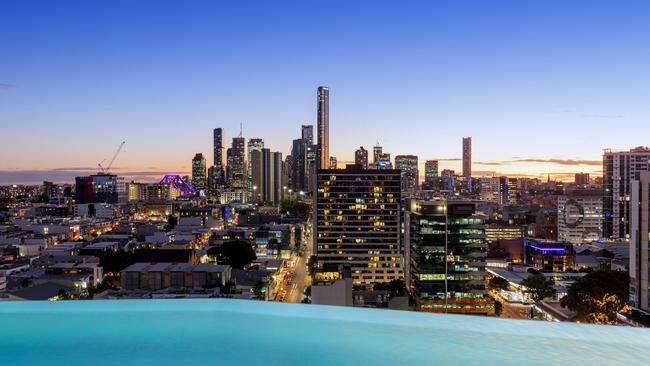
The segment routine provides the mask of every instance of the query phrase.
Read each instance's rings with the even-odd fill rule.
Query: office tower
[[[376,168],[379,169],[393,169],[392,163],[391,161],[391,157],[390,153],[381,153],[377,161],[377,165]]]
[[[650,170],[650,148],[646,147],[638,147],[627,151],[623,151],[605,150],[603,157],[603,187],[604,191],[603,204],[603,213],[604,217],[603,228],[603,237],[615,240],[628,240],[630,236],[629,226],[630,216],[630,191],[631,181],[639,178],[640,172]]]
[[[247,149],[248,153],[247,162],[248,160],[247,169],[247,175],[246,186],[250,196],[252,197],[253,193],[252,184],[251,157],[251,153],[254,151],[261,151],[264,147],[264,143],[263,139],[259,138],[252,138],[248,140]]]
[[[648,233],[650,232],[650,172],[646,171],[638,172],[638,177],[631,181],[630,222],[630,258],[629,263],[630,285],[629,299],[632,307],[646,312],[650,312],[650,305],[648,293],[650,286],[650,261],[649,250],[650,246]]]
[[[329,90],[327,87],[319,86],[317,92],[317,117],[318,139],[318,163],[317,168],[324,168],[328,167],[329,161]]]
[[[225,181],[224,172],[223,168],[214,165],[209,168],[208,167],[207,183],[206,195],[211,198],[219,199],[221,193],[225,187]]]
[[[574,177],[574,184],[578,186],[585,187],[589,185],[590,183],[590,177],[589,173],[576,173]]]
[[[232,146],[227,151],[227,177],[228,183],[231,188],[246,188],[247,173],[246,168],[246,154],[245,141],[244,137],[237,137],[232,139]]]
[[[291,153],[292,163],[292,172],[291,187],[294,192],[306,191],[308,182],[307,157],[307,145],[302,138],[293,140]]]
[[[464,137],[462,141],[463,141],[463,148],[462,150],[463,154],[462,159],[463,177],[468,180],[472,177],[472,148],[471,137]]]
[[[564,242],[569,242],[575,244],[579,244],[591,242],[600,239],[602,235],[602,201],[603,199],[602,190],[594,190],[578,189],[570,192],[564,195],[560,195],[557,200],[558,220],[558,240]]]
[[[425,181],[428,185],[432,185],[434,182],[435,178],[439,176],[439,170],[438,172],[439,167],[438,160],[427,160],[425,163]]]
[[[417,307],[419,311],[473,314],[494,314],[494,302],[488,295],[485,288],[486,281],[485,258],[488,248],[485,238],[485,227],[484,218],[476,213],[474,203],[437,201],[425,201],[407,198],[405,210],[405,244],[406,284],[415,298]]]
[[[379,163],[379,161],[382,155],[383,151],[382,147],[380,146],[378,141],[377,143],[373,148],[373,163],[375,167],[377,167]]]
[[[251,154],[251,159],[250,163],[251,167],[253,191],[252,200],[257,203],[266,202],[276,204],[280,202],[284,195],[283,174],[283,168],[282,153],[278,152],[272,152],[267,147],[260,150],[254,150]]]
[[[358,165],[366,169],[368,168],[368,151],[361,146],[360,148],[355,151],[355,165]]]
[[[307,147],[307,166],[306,170],[307,180],[307,184],[305,192],[310,192],[313,190],[316,178],[315,176],[319,161],[318,160],[318,145],[312,145]]]
[[[395,157],[395,168],[401,170],[401,182],[402,184],[401,188],[403,192],[405,191],[412,192],[417,191],[419,187],[419,180],[418,157],[414,155],[399,155]]]
[[[330,156],[329,163],[329,169],[337,169],[337,158],[333,156]]]
[[[75,178],[76,204],[97,203],[106,203],[115,204],[119,203],[120,182],[117,176],[112,174],[99,173],[99,174]],[[125,193],[125,201],[127,200],[126,191]]]
[[[202,153],[197,153],[192,160],[192,178],[191,180],[193,188],[200,194],[200,191],[205,191],[207,187],[207,177],[206,160]]]
[[[359,285],[368,285],[403,278],[402,253],[400,242],[400,199],[401,195],[400,182],[400,172],[396,170],[369,170],[356,165],[349,165],[344,169],[318,170],[316,176],[316,192],[314,192],[314,223],[313,242],[317,272],[347,264],[351,266],[353,283]]]
[[[215,128],[213,131],[213,150],[214,148],[213,157],[213,165],[219,168],[225,168],[225,163],[224,159],[225,157],[224,150],[225,152],[225,147],[223,143],[224,130],[221,128]]]
[[[311,125],[302,125],[301,128],[301,137],[304,142],[308,146],[310,146],[314,144],[313,133],[313,126]]]
[[[479,178],[480,186],[480,196],[481,200],[500,204],[500,205],[504,205],[516,203],[516,179],[504,177],[494,177],[490,178]]]

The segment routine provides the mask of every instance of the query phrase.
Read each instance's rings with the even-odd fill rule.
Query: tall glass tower
[[[317,92],[317,118],[318,140],[318,169],[326,169],[329,165],[329,88],[327,87],[319,86]]]

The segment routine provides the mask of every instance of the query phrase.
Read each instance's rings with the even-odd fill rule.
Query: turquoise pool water
[[[650,330],[643,329],[500,319],[468,316],[438,315],[410,312],[217,299],[196,300],[144,300],[33,302],[0,302],[0,365],[335,365],[637,365],[650,365]]]

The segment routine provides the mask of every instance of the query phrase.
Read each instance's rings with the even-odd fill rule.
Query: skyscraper
[[[308,146],[313,145],[314,141],[313,136],[313,125],[302,125],[301,128],[301,137],[302,139]]]
[[[282,153],[278,152],[272,152],[267,148],[252,151],[250,161],[252,178],[253,194],[252,196],[253,202],[268,202],[276,204],[282,199],[284,194],[283,179],[283,168]]]
[[[317,117],[318,139],[318,164],[317,168],[324,169],[328,167],[329,163],[329,88],[321,86],[319,86],[317,92]]]
[[[337,158],[333,156],[330,156],[329,163],[329,169],[337,169],[338,161],[337,163]]]
[[[228,183],[231,188],[246,188],[247,173],[246,168],[246,150],[244,137],[237,137],[232,139],[232,147],[227,150],[227,171]]]
[[[224,158],[225,158],[224,153],[225,148],[223,142],[223,138],[224,132],[222,128],[215,128],[213,131],[213,147],[214,151],[213,156],[213,165],[219,168],[224,168],[225,163]]]
[[[314,224],[313,243],[317,270],[332,266],[351,265],[353,283],[359,285],[369,285],[403,278],[402,263],[402,252],[400,244],[400,198],[401,196],[399,170],[368,170],[356,165],[348,165],[346,169],[318,170],[316,177],[316,192],[314,192]]]
[[[368,167],[368,151],[361,146],[360,147],[360,148],[355,151],[355,164],[361,166],[365,169],[369,168]]]
[[[407,199],[405,210],[405,244],[406,285],[415,298],[417,307],[419,311],[477,314],[494,314],[494,302],[488,295],[486,289],[486,267],[485,258],[488,247],[485,237],[484,219],[475,213],[474,203],[438,201],[427,201]]]
[[[629,224],[630,220],[630,189],[632,180],[638,180],[641,172],[650,170],[650,147],[637,147],[628,151],[622,151],[606,150],[603,156],[603,187],[604,191],[603,204],[603,214],[604,218],[603,227],[603,237],[616,240],[619,239],[627,240],[630,236]]]
[[[462,153],[463,151],[462,161],[463,177],[468,180],[470,180],[472,176],[472,144],[471,137],[464,137],[462,141],[463,141],[463,146]]]
[[[247,169],[247,175],[246,186],[248,190],[250,198],[253,194],[252,173],[251,160],[252,152],[257,151],[261,151],[264,147],[264,142],[262,138],[250,138],[247,145],[248,151],[247,162],[248,160]]]
[[[206,160],[202,153],[197,153],[192,160],[192,176],[191,183],[193,187],[197,192],[201,191],[205,191],[207,187],[207,175]]]
[[[379,145],[379,142],[377,142],[377,143],[373,148],[373,163],[376,169],[376,167],[378,167],[381,156],[382,156],[383,150],[382,146]]]
[[[402,191],[414,192],[418,190],[419,182],[418,157],[414,155],[399,155],[395,157],[395,168],[401,170],[401,187]]]
[[[649,291],[650,285],[650,259],[649,250],[650,246],[648,233],[650,232],[650,172],[644,171],[638,173],[638,177],[631,182],[631,200],[630,207],[631,211],[630,228],[630,259],[629,263],[630,285],[629,299],[632,307],[646,312],[650,311]]]
[[[425,184],[426,182],[428,186],[429,185],[435,184],[434,183],[435,178],[439,176],[439,165],[438,160],[427,160],[425,163]]]

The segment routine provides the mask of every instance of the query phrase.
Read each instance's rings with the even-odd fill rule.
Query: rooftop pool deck
[[[179,300],[60,301],[56,302],[0,302],[0,365],[348,365],[650,365],[650,329],[502,319],[472,316],[431,314],[414,312],[218,299],[184,299]]]

